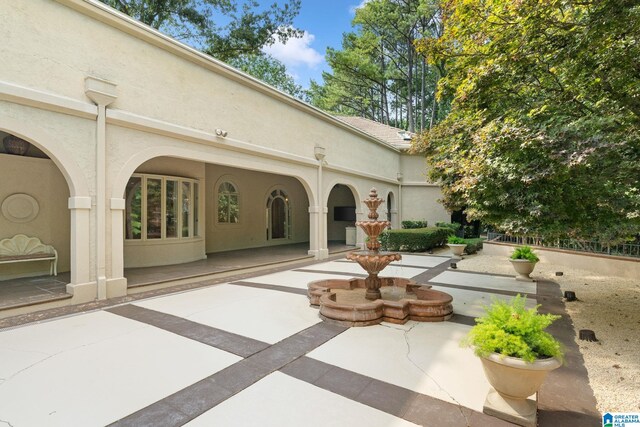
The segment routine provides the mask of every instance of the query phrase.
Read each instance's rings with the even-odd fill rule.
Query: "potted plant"
[[[548,372],[561,366],[563,362],[563,352],[560,343],[544,329],[561,316],[537,313],[539,305],[529,309],[526,308],[526,298],[518,295],[509,301],[496,300],[486,309],[486,313],[476,320],[476,324],[463,341],[463,345],[472,346],[475,354],[480,357],[485,374],[492,387],[487,396],[484,406],[485,413],[525,426],[535,426],[537,407],[536,400],[526,399],[538,391]]]
[[[451,249],[453,256],[453,258],[457,259],[461,259],[464,251],[466,247],[466,243],[464,239],[456,236],[449,236],[447,240],[448,245]]]
[[[534,281],[529,276],[533,271],[536,264],[539,260],[538,256],[533,251],[531,247],[527,246],[522,246],[516,248],[511,255],[509,260],[518,274],[515,280],[528,281]]]

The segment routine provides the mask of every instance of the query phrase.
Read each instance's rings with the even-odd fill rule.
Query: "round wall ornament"
[[[36,218],[39,212],[39,205],[36,199],[27,194],[21,193],[16,193],[5,198],[1,206],[1,210],[3,215],[8,221],[16,223],[24,223],[29,222]]]

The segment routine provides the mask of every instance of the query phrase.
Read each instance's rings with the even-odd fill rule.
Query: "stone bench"
[[[0,264],[4,264],[35,261],[50,261],[50,275],[57,276],[57,266],[58,256],[57,252],[53,246],[43,244],[37,237],[30,237],[19,233],[11,238],[0,240]]]

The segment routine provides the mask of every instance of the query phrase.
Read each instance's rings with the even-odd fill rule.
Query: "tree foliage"
[[[442,2],[444,29],[443,36],[424,38],[418,42],[418,49],[432,62],[445,61],[447,74],[440,82],[439,96],[453,98],[450,115],[415,141],[414,150],[426,154],[430,166],[429,177],[443,184],[444,203],[451,211],[465,207],[469,218],[478,219],[512,233],[591,238],[613,241],[634,236],[640,229],[640,7],[636,0],[537,0],[499,1],[447,0]]]
[[[305,91],[300,85],[296,84],[294,78],[288,74],[285,65],[276,59],[269,55],[263,54],[255,54],[251,55],[244,55],[230,60],[229,64],[266,83],[276,88],[297,98],[301,99],[305,99]]]
[[[100,0],[104,3],[170,36],[183,41],[223,61],[243,55],[258,54],[261,48],[279,40],[283,42],[292,37],[299,37],[302,33],[293,27],[293,20],[299,12],[301,0],[289,0],[281,6],[276,2],[265,8],[260,7],[260,3],[255,0],[248,0],[240,2],[236,0]]]

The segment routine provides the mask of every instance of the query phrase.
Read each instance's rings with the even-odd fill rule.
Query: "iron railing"
[[[640,244],[624,244],[612,245],[595,241],[590,241],[571,239],[545,239],[540,237],[530,236],[514,236],[498,233],[489,232],[487,236],[487,241],[510,243],[521,245],[529,245],[570,250],[574,251],[626,257],[640,258]]]

